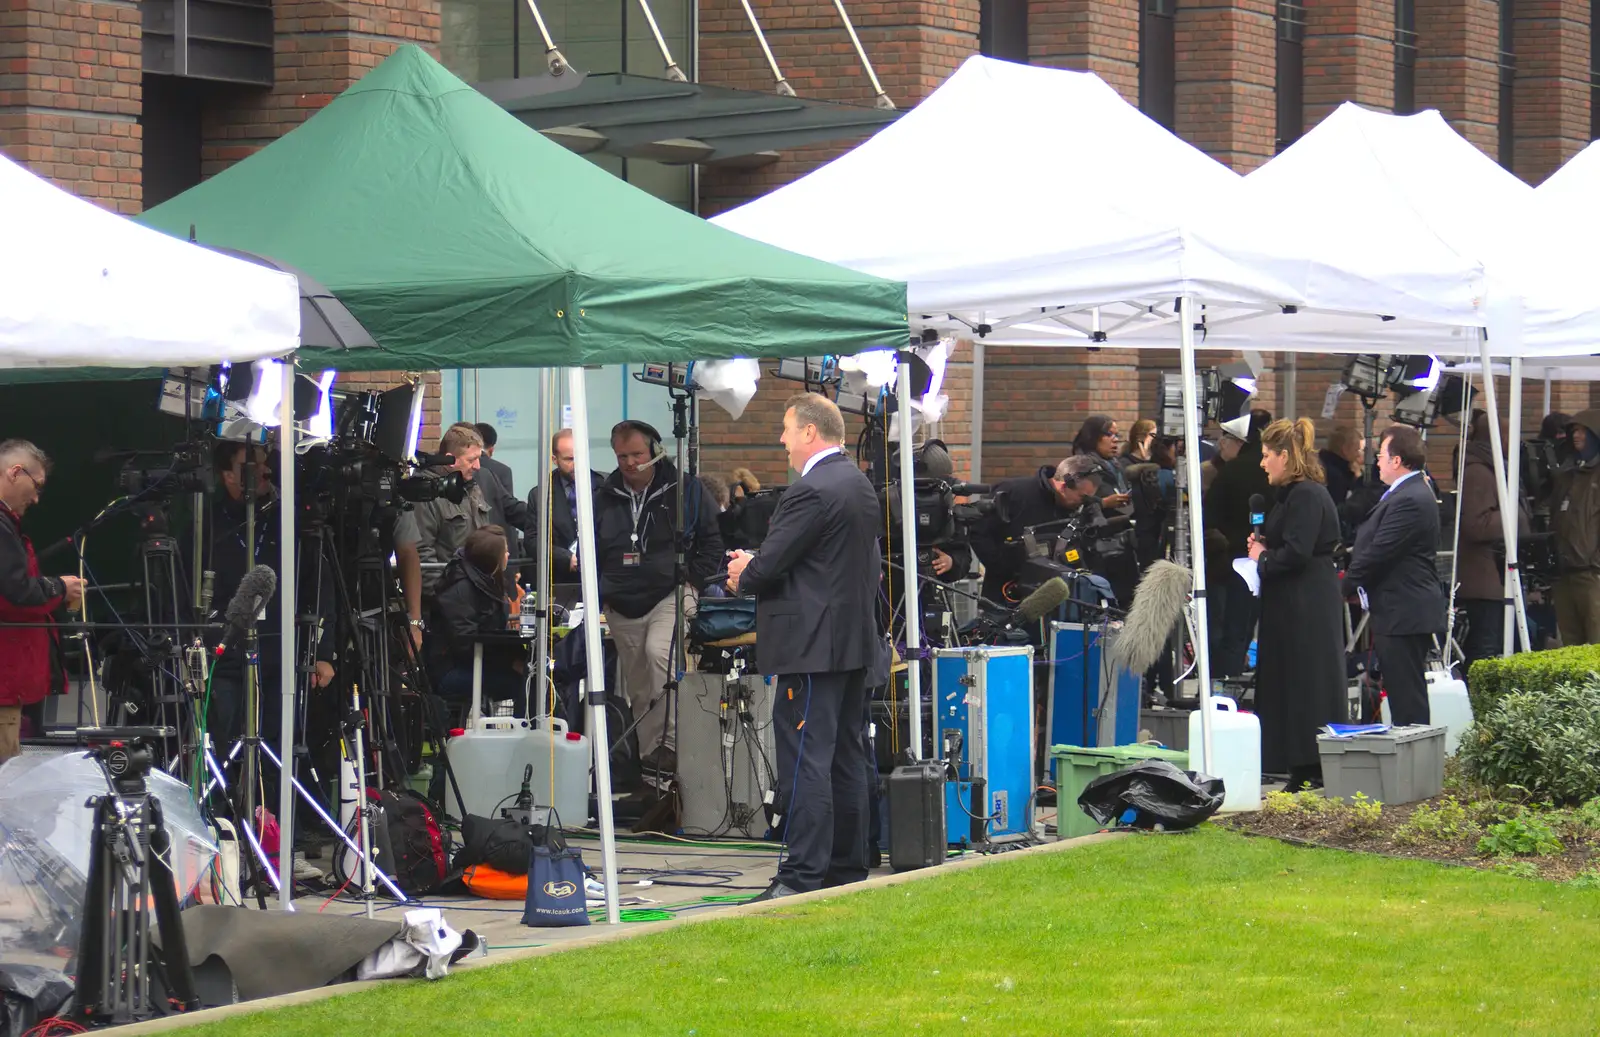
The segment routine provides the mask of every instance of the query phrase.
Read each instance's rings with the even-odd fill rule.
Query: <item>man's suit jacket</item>
[[[1425,476],[1420,474],[1406,479],[1383,498],[1358,529],[1346,580],[1366,590],[1373,633],[1396,635],[1439,633],[1446,629],[1446,599],[1435,562],[1440,542],[1439,508]]]
[[[757,651],[759,668],[765,675],[833,672],[875,667],[881,664],[882,639],[877,635],[876,596],[882,568],[877,536],[880,513],[876,492],[853,460],[841,453],[820,459],[805,476],[785,489],[760,549],[741,575],[739,591],[757,596]]]
[[[508,465],[487,455],[483,455],[480,459],[480,468],[492,473],[503,490],[508,494],[515,495],[513,484],[513,473]]]

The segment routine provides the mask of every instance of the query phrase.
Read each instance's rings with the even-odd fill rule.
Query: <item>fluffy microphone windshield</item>
[[[1138,585],[1126,621],[1109,654],[1114,665],[1127,668],[1135,673],[1143,673],[1159,659],[1189,597],[1193,577],[1190,570],[1168,560],[1153,562]]]
[[[246,573],[240,582],[236,592],[226,609],[225,618],[230,628],[243,629],[255,620],[261,609],[272,597],[276,588],[276,573],[267,565],[257,565]]]

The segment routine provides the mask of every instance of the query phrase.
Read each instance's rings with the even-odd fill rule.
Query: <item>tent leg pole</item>
[[[599,601],[596,565],[593,495],[579,491],[577,497],[579,550],[587,676],[584,682],[590,714],[590,733],[593,742],[597,812],[601,835],[607,923],[620,925],[615,826],[613,816],[609,742],[607,724],[602,634],[599,622]],[[586,487],[590,482],[590,448],[584,368],[577,366],[568,369],[568,383],[572,404],[572,416],[575,486]]]
[[[1483,328],[1478,329],[1480,362],[1484,377],[1484,398],[1491,441],[1497,496],[1501,518],[1503,539],[1507,549],[1507,566],[1504,577],[1505,637],[1502,647],[1502,657],[1513,654],[1513,640],[1511,636],[1514,565],[1515,514],[1509,500],[1506,468],[1499,419],[1498,403],[1487,335]]]
[[[905,578],[904,595],[909,717],[909,738],[916,759],[923,759],[920,605],[918,579],[918,550],[916,536],[913,451],[913,437],[911,425],[911,365],[903,359],[898,363],[896,392],[899,423],[899,488],[902,517],[902,538]]]
[[[1200,418],[1195,392],[1196,370],[1194,327],[1197,317],[1193,295],[1183,295],[1179,301],[1180,351],[1187,483],[1191,491],[1187,511],[1193,582],[1192,599],[1189,606],[1193,614],[1191,626],[1195,633],[1196,670],[1199,683],[1199,707],[1201,711],[1202,754],[1198,769],[1209,774],[1213,765],[1213,720],[1211,702],[1211,675],[1209,655],[1209,626],[1206,598],[1206,571],[1203,518],[1201,496],[1195,491],[1204,484],[1200,472]]]
[[[1451,573],[1447,602],[1446,633],[1444,647],[1444,662],[1447,672],[1451,667],[1451,662],[1454,652],[1454,628],[1456,599],[1458,583],[1460,539],[1462,517],[1461,492],[1467,458],[1466,454],[1470,431],[1470,406],[1472,373],[1465,374],[1458,428],[1460,433],[1459,457],[1455,477],[1456,498],[1455,519],[1453,527]]]
[[[281,367],[283,381],[280,402],[280,537],[278,567],[281,594],[280,625],[280,796],[279,800],[280,846],[289,848],[287,854],[280,848],[279,865],[285,880],[280,883],[280,904],[286,910],[293,910],[292,862],[294,834],[294,791],[292,778],[296,764],[294,750],[296,711],[295,619],[297,611],[294,520],[296,512],[295,473],[296,459],[295,446],[294,405],[295,357],[285,357]]]
[[[982,483],[982,458],[984,407],[984,373],[986,347],[981,337],[972,341],[971,411],[970,482]]]
[[[537,715],[541,719],[552,714],[552,704],[549,698],[549,634],[552,599],[551,546],[551,529],[550,518],[553,513],[553,492],[557,488],[548,463],[538,470],[542,492],[538,494],[539,506],[535,552],[535,599],[538,616],[535,646],[534,694],[531,698]],[[551,440],[552,409],[551,394],[553,379],[549,368],[540,368],[538,376],[538,394],[536,428],[537,450]]]
[[[1552,385],[1553,369],[1548,367],[1544,369],[1543,392],[1543,407],[1541,416],[1550,414],[1552,409]]]
[[[1510,360],[1510,390],[1508,430],[1510,442],[1518,447],[1509,452],[1506,477],[1508,498],[1512,506],[1506,528],[1506,550],[1508,577],[1511,593],[1511,611],[1507,614],[1504,635],[1507,644],[1512,644],[1513,627],[1525,648],[1531,650],[1529,645],[1518,553],[1518,516],[1520,512],[1520,476],[1523,384],[1521,356],[1513,356]]]

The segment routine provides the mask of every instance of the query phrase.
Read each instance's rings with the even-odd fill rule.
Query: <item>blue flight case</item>
[[[1105,654],[1114,643],[1118,630],[1101,625],[1053,622],[1049,624],[1050,676],[1046,723],[1050,746],[1109,747],[1135,743],[1138,739],[1140,692],[1140,676],[1124,668],[1113,670]]]
[[[955,774],[946,784],[946,818],[950,846],[963,846],[1025,838],[1031,829],[1030,805],[1034,789],[1032,761],[1035,736],[1032,680],[1033,646],[977,646],[933,649],[933,741],[940,759],[954,762]]]

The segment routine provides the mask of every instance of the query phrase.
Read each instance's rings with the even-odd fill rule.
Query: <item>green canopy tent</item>
[[[371,332],[381,348],[337,354],[303,349],[301,363],[355,369],[546,366],[854,352],[902,344],[907,328],[904,286],[787,252],[723,230],[653,197],[546,139],[444,69],[421,49],[406,45],[301,126],[256,154],[140,217],[155,228],[291,263],[324,283]]]
[[[379,347],[347,350],[301,348],[299,364],[350,371],[450,367],[567,367],[574,412],[574,445],[580,480],[589,466],[583,364],[849,353],[904,345],[908,331],[905,286],[797,255],[723,230],[648,195],[544,138],[452,75],[416,47],[403,47],[299,128],[233,167],[141,217],[154,228],[293,265],[326,285],[372,335]],[[589,687],[609,921],[619,921],[604,706],[598,680]],[[603,674],[595,573],[582,568],[588,673]],[[292,529],[283,530],[281,569],[285,601],[293,597]],[[579,495],[579,537],[593,558],[593,504]],[[294,740],[292,696],[283,696],[283,760]],[[293,616],[284,610],[284,673],[293,672]],[[294,510],[294,479],[284,478],[282,510],[286,527]],[[280,821],[292,829],[291,783],[282,782]],[[284,457],[292,457],[293,423],[286,423]],[[290,395],[293,366],[286,366],[284,396]]]

